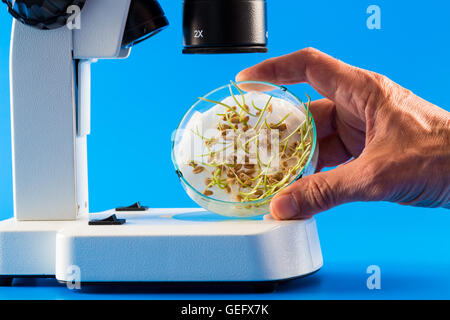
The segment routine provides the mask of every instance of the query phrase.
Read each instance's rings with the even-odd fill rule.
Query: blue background
[[[171,24],[170,28],[133,49],[131,57],[124,61],[101,61],[93,66],[92,93],[92,133],[89,139],[89,182],[91,211],[95,212],[140,201],[152,207],[189,207],[194,205],[184,193],[174,172],[170,157],[170,137],[184,113],[198,96],[228,82],[240,70],[268,58],[292,52],[308,46],[315,47],[351,64],[382,73],[426,99],[446,109],[450,109],[449,81],[450,71],[450,3],[442,0],[416,1],[336,1],[332,0],[312,1],[268,1],[270,42],[268,54],[199,56],[182,54],[181,13],[181,0],[161,0]],[[123,286],[107,287],[94,292],[73,293],[51,280],[20,280],[11,288],[0,288],[0,298],[68,299],[107,298],[117,299],[136,298],[264,298],[268,299],[339,298],[450,298],[450,211],[442,209],[419,209],[384,203],[356,203],[342,206],[317,216],[318,224],[325,264],[322,270],[313,276],[283,285],[277,293],[264,295],[236,294],[212,290],[164,291]],[[2,4],[0,9],[0,219],[13,217],[11,163],[8,61],[11,19]],[[369,30],[366,26],[366,8],[372,4],[380,5],[382,12],[382,30]],[[369,291],[366,286],[366,267],[379,264],[382,275],[382,290]],[[290,89],[301,96],[306,92],[319,98],[308,85],[295,85]]]

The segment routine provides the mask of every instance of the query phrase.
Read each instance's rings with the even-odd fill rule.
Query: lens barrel
[[[122,47],[129,47],[139,43],[158,33],[169,25],[168,21],[163,10],[157,0],[131,0],[130,7],[126,25],[122,42]]]
[[[240,53],[267,52],[267,27],[266,0],[184,0],[183,9],[183,23],[184,45],[183,53]]]

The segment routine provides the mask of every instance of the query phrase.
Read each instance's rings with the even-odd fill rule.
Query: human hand
[[[341,204],[358,201],[386,201],[421,207],[450,207],[450,113],[426,101],[381,75],[345,64],[315,49],[309,48],[285,56],[270,59],[239,73],[236,80],[266,81],[281,85],[306,82],[326,98],[311,103],[311,111],[316,122],[319,142],[319,161],[318,170],[339,165],[336,169],[304,177],[278,194],[271,202],[271,212],[275,219],[303,219]]]

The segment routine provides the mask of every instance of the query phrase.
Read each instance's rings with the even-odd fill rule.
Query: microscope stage
[[[84,216],[75,221],[48,221],[22,222],[11,219],[0,223],[0,277],[41,276],[54,276],[61,281],[74,281],[74,272],[79,271],[81,282],[151,282],[256,281],[276,281],[300,277],[317,271],[322,265],[322,257],[315,220],[295,221],[277,221],[268,216],[263,219],[248,219],[240,220],[221,217],[200,209],[151,209],[143,212],[117,212],[113,210],[90,215],[90,219],[102,219],[114,214],[121,219],[126,219],[126,223],[121,225],[88,225],[88,217]]]

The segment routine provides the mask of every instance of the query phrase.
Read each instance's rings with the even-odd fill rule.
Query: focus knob
[[[83,8],[86,0],[0,0],[8,6],[9,13],[16,19],[25,24],[39,29],[46,30],[55,29],[66,25],[67,21],[73,14],[73,12],[68,12],[69,7],[74,6],[78,6],[80,10]]]

